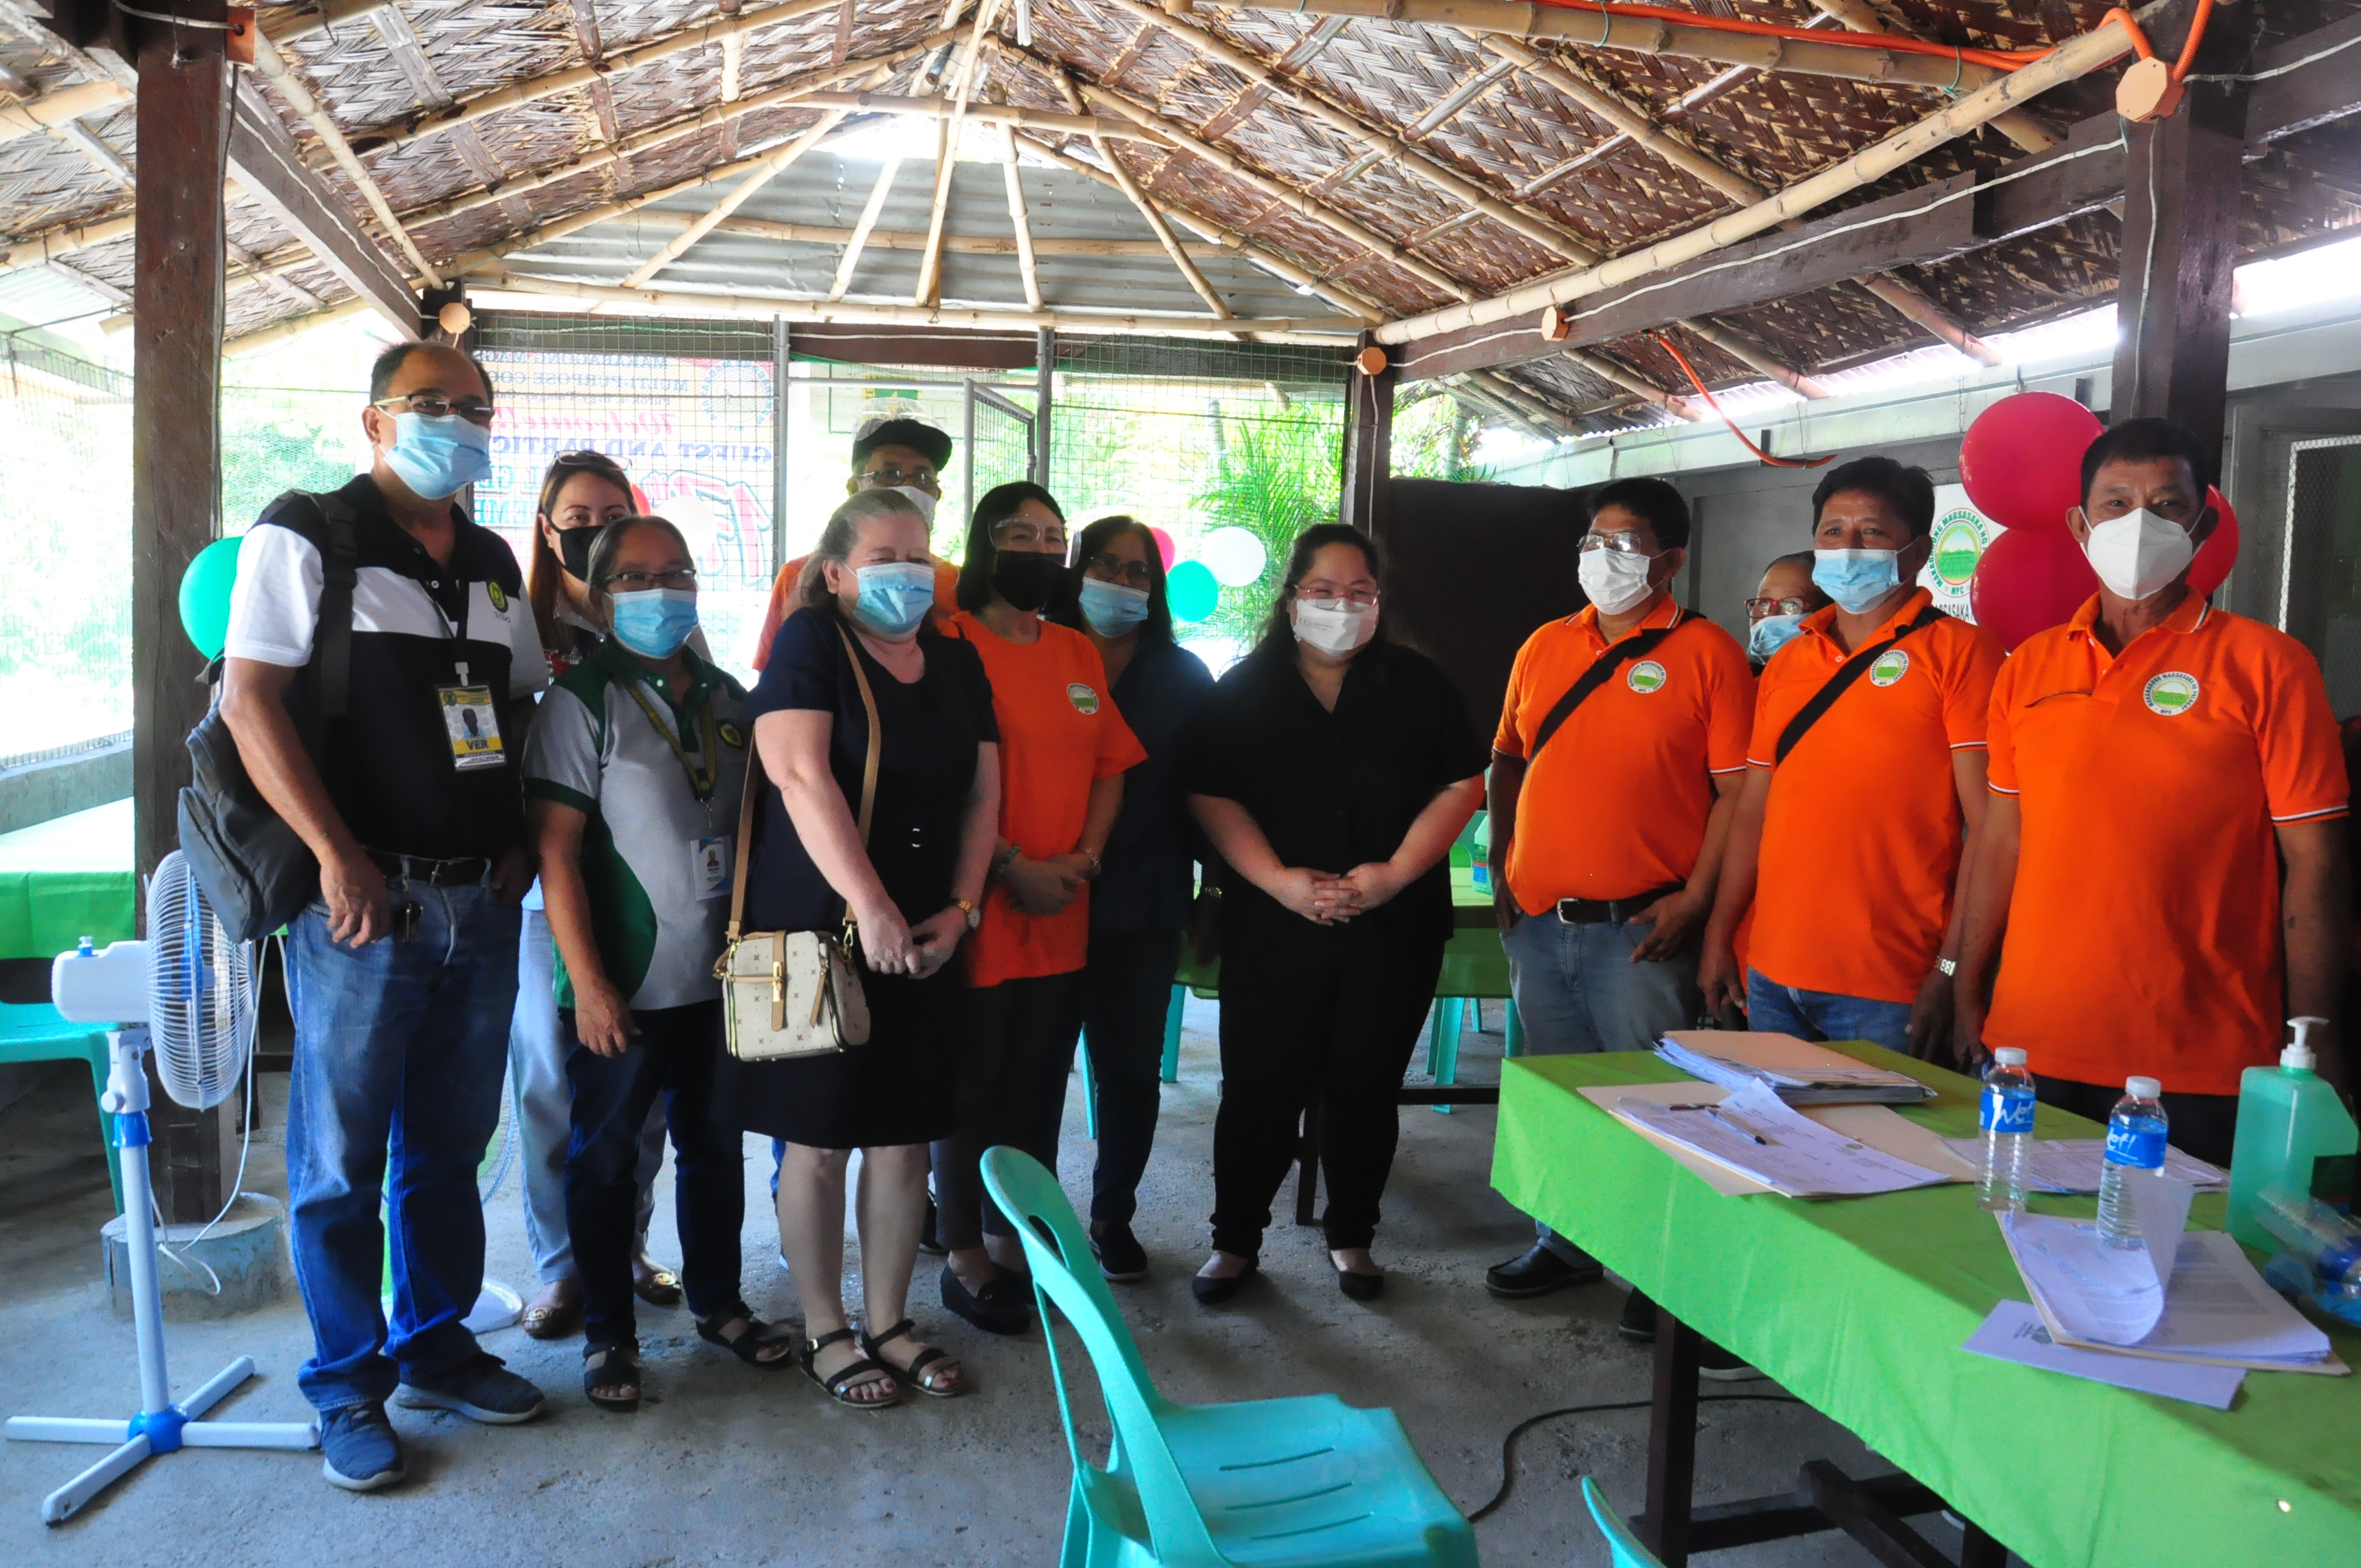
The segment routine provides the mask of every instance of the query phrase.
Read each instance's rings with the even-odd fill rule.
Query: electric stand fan
[[[150,883],[149,938],[61,954],[53,964],[53,1005],[69,1021],[110,1023],[110,1078],[100,1104],[115,1117],[114,1140],[119,1150],[141,1395],[140,1412],[127,1420],[14,1417],[5,1423],[11,1440],[114,1444],[113,1452],[43,1500],[42,1518],[57,1526],[146,1459],[187,1447],[306,1451],[319,1446],[314,1424],[203,1421],[205,1412],[255,1373],[251,1357],[239,1356],[177,1405],[171,1400],[164,1343],[148,1155],[148,1091],[141,1058],[153,1048],[159,1079],[173,1102],[200,1111],[216,1105],[236,1089],[250,1046],[253,1014],[251,952],[227,938],[177,850],[164,857]]]

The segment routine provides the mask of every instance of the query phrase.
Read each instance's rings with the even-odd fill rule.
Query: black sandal
[[[804,1373],[835,1402],[846,1407],[862,1409],[883,1409],[899,1403],[900,1387],[892,1368],[874,1359],[865,1358],[853,1362],[833,1375],[824,1376],[817,1371],[816,1361],[818,1352],[831,1345],[857,1339],[856,1332],[849,1326],[815,1339],[807,1339],[799,1358]],[[872,1373],[882,1374],[881,1377],[858,1386],[862,1388],[874,1387],[880,1381],[892,1391],[884,1398],[859,1398],[851,1397],[854,1390],[846,1387],[851,1380]]]
[[[966,1391],[962,1364],[939,1347],[928,1347],[905,1366],[897,1367],[885,1358],[881,1348],[885,1343],[898,1337],[911,1337],[910,1332],[915,1326],[914,1320],[906,1318],[879,1335],[862,1335],[861,1345],[871,1360],[882,1365],[902,1385],[934,1398],[952,1398]],[[930,1381],[924,1376],[927,1368],[939,1363],[961,1373],[961,1380],[945,1387]]]
[[[742,1302],[725,1313],[697,1321],[696,1329],[700,1338],[727,1350],[747,1365],[773,1371],[792,1362],[795,1356],[791,1339],[760,1320]],[[736,1336],[724,1335],[721,1328],[742,1320],[748,1326]],[[772,1345],[785,1347],[782,1354],[765,1356],[762,1352]]]
[[[583,1384],[588,1400],[600,1409],[619,1412],[634,1412],[641,1404],[642,1369],[634,1348],[618,1345],[586,1345]],[[633,1390],[628,1396],[616,1392],[625,1387]]]

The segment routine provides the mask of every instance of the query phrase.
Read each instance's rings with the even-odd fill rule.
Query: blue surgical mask
[[[1871,609],[1899,586],[1898,552],[1890,550],[1850,549],[1816,549],[1812,580],[1846,612],[1859,614]]]
[[[612,594],[612,633],[631,652],[650,658],[666,658],[681,649],[698,626],[697,594],[693,589],[654,588]]]
[[[869,630],[890,641],[899,641],[914,633],[934,603],[935,574],[931,565],[916,562],[897,562],[863,565],[854,571],[859,591],[854,614]]]
[[[1140,624],[1149,612],[1148,590],[1129,587],[1084,576],[1079,590],[1079,607],[1091,626],[1101,637],[1118,638]]]
[[[1754,622],[1750,630],[1748,647],[1750,656],[1758,662],[1764,662],[1799,633],[1803,619],[1801,615],[1775,614]]]
[[[384,454],[387,464],[412,491],[425,500],[444,499],[469,485],[482,483],[490,475],[491,432],[455,413],[432,418],[413,411],[396,415],[396,444]]]

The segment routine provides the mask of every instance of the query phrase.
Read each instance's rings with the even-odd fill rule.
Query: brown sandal
[[[576,1285],[576,1294],[572,1300],[544,1301],[537,1298],[524,1308],[519,1318],[519,1324],[529,1337],[544,1341],[553,1341],[570,1337],[579,1326],[585,1308],[577,1282],[560,1281]]]
[[[633,1263],[633,1292],[642,1300],[653,1306],[668,1308],[679,1304],[683,1298],[681,1281],[677,1273],[641,1255]]]

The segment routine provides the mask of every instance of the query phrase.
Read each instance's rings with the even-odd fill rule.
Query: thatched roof
[[[1044,308],[1082,318],[1113,310],[1224,325],[1163,249],[1148,203],[1240,323],[1285,316],[1298,331],[1337,334],[1509,287],[1672,236],[1858,152],[1943,101],[1923,84],[1854,80],[1389,20],[1202,5],[1174,17],[1133,0],[1031,0],[1028,48],[1016,42],[1018,5],[985,0],[996,36],[977,56],[973,113],[1017,137]],[[929,0],[403,0],[384,7],[332,0],[262,14],[288,78],[324,110],[431,266],[517,283],[620,286],[746,175],[692,183],[777,149],[836,113],[846,128],[866,117],[844,100],[788,102],[783,89],[947,97],[976,7]],[[0,222],[13,263],[63,269],[100,295],[131,289],[128,97],[58,130],[0,140]],[[875,171],[821,147],[645,282],[667,297],[735,291],[744,311],[769,298],[825,299]],[[1971,333],[1990,333],[2100,302],[2114,291],[2120,225],[2105,208],[1891,280]],[[1860,287],[1845,284],[1733,313],[1675,338],[1710,384],[1758,381],[1765,357],[1807,376],[1929,341],[1925,327]],[[2276,140],[2245,173],[2246,246],[2264,253],[2314,240],[2354,222],[2361,197],[2361,124],[2347,119]],[[352,293],[247,195],[231,197],[231,337],[348,303]],[[951,181],[937,302],[944,309],[1027,310],[1000,170],[971,162]],[[1638,386],[1686,387],[1661,345],[1637,335],[1488,378],[1499,405],[1579,420],[1630,408]],[[1969,48],[2036,49],[2095,27],[2104,1],[1822,0],[1886,29]],[[1971,169],[1993,169],[2112,104],[2110,71],[2049,92],[2019,118],[1954,141],[1860,193],[1866,200]],[[906,165],[876,223],[882,234],[840,295],[847,307],[912,302],[935,182],[924,158]],[[99,81],[93,64],[0,8],[0,61],[25,96]],[[249,74],[248,82],[326,184],[371,227],[370,204],[286,90]],[[2266,43],[2343,19],[2356,0],[2249,0]],[[1690,0],[1697,15],[1837,27],[1803,0]],[[742,24],[725,42],[695,33]]]

